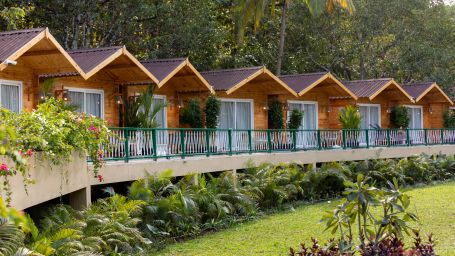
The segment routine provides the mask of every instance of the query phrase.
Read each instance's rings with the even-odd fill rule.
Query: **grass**
[[[319,221],[323,212],[334,208],[338,201],[299,206],[293,211],[274,214],[257,220],[237,225],[231,228],[184,242],[172,244],[158,254],[162,256],[211,255],[286,255],[290,246],[297,247],[300,242],[309,242],[311,237],[317,237],[321,242],[330,237],[329,232],[323,232],[324,226]],[[437,241],[436,248],[438,255],[455,255],[455,182],[413,189],[407,192],[411,197],[411,206],[420,219],[421,234],[433,233]]]

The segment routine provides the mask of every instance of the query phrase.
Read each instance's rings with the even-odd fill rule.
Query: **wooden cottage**
[[[437,128],[444,128],[443,113],[449,109],[449,107],[453,105],[453,101],[449,97],[435,82],[418,82],[403,86],[403,89],[414,98],[415,103],[411,104],[407,104],[411,120],[417,122],[421,122],[421,125],[417,123],[411,123],[410,127]],[[424,117],[420,119],[416,118],[413,116],[420,114]]]
[[[371,129],[379,127],[384,128],[391,128],[390,113],[393,106],[405,104],[405,103],[410,104],[414,103],[414,99],[395,81],[391,78],[385,78],[383,79],[360,80],[352,81],[344,81],[343,83],[349,90],[353,92],[358,99],[352,104],[347,99],[337,99],[339,105],[357,105],[362,118],[361,128],[366,129]]]
[[[352,100],[357,100],[357,98],[351,91],[329,72],[321,72],[317,73],[312,73],[280,76],[280,79],[296,92],[298,93],[298,98],[291,95],[282,100],[287,103],[287,118],[293,109],[298,109],[304,111],[304,117],[302,123],[301,129],[330,129],[341,128],[338,119],[339,108],[344,107],[347,102],[335,100],[342,98]]]
[[[77,64],[62,47],[49,32],[47,28],[32,29],[4,32],[0,32],[0,105],[13,111],[18,112],[24,109],[31,110],[37,103],[39,99],[39,75],[63,72],[75,72],[85,77],[85,74]]]
[[[56,73],[45,76],[42,76],[42,80],[49,78],[54,78],[54,95],[60,95],[71,104],[77,107],[78,111],[90,114],[106,119],[112,126],[118,126],[122,124],[121,120],[122,96],[126,84],[145,81],[153,82],[157,83],[158,81],[132,54],[127,51],[125,47],[117,46],[115,47],[108,47],[78,50],[69,52],[69,54],[82,70],[82,74],[74,72],[70,73]]]
[[[202,72],[203,77],[214,87],[217,96],[221,98],[222,103],[219,124],[219,128],[228,129],[268,129],[268,112],[269,104],[272,100],[290,96],[297,97],[297,93],[281,80],[264,67],[252,67],[248,68],[232,69]]]

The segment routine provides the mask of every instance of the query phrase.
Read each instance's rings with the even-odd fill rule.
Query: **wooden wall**
[[[0,80],[4,80],[21,81],[22,83],[22,107],[21,105],[22,110],[31,111],[35,105],[37,94],[38,89],[37,80],[37,76],[33,74],[33,70],[22,65],[19,63],[15,66],[8,66],[7,68],[0,72]]]

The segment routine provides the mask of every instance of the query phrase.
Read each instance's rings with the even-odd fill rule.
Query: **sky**
[[[455,4],[455,0],[445,0],[443,1],[447,4]]]

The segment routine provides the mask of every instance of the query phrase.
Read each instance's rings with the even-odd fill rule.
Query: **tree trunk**
[[[280,36],[278,54],[276,70],[276,75],[280,75],[281,74],[282,58],[283,60],[284,48],[285,38],[286,28],[287,0],[284,0],[282,6],[281,22],[280,31]]]

